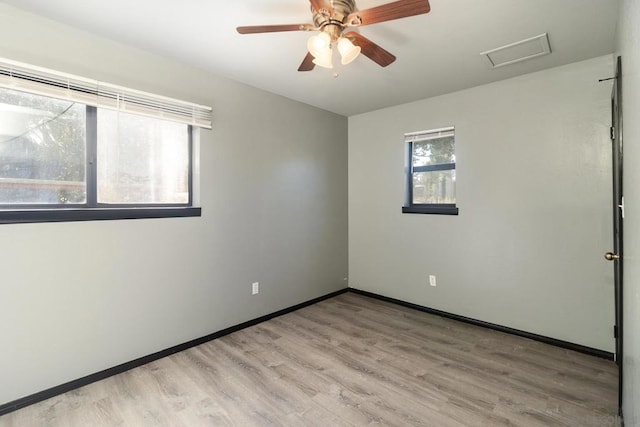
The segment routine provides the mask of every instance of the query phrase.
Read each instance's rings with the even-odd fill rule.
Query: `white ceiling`
[[[234,30],[237,25],[300,23],[312,22],[308,0],[50,0],[2,0],[9,4],[106,37],[181,61],[280,95],[347,116],[429,97],[614,52],[618,0],[430,0],[431,13],[363,27],[360,32],[397,56],[397,61],[383,69],[363,55],[347,66],[338,65],[333,71],[317,67],[312,72],[298,72],[297,68],[306,54],[306,41],[311,33],[297,32],[240,35]],[[498,69],[491,69],[481,52],[544,33],[548,33],[553,54]],[[358,0],[358,8],[364,9],[388,3],[388,0]]]

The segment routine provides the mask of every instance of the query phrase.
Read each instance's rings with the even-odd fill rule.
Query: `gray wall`
[[[629,427],[640,427],[640,245],[640,170],[638,166],[640,159],[640,88],[640,33],[638,24],[640,20],[640,3],[636,0],[621,0],[618,30],[618,51],[622,57],[623,65],[624,167],[623,180],[625,203],[624,238],[624,320],[624,353],[623,362],[624,382],[623,405],[625,425]]]
[[[46,224],[0,225],[0,337],[0,404],[4,403],[328,293],[346,287],[347,263],[347,119],[79,31],[0,4],[0,56],[208,105],[214,108],[214,131],[201,131],[201,195],[202,217],[197,218]],[[261,294],[251,297],[252,281],[261,281]]]
[[[597,79],[611,74],[612,56],[606,56],[409,104],[349,117],[349,286],[449,312],[608,351],[613,351],[613,271],[602,255],[611,245],[610,144],[607,136],[610,121],[609,100],[611,84],[599,84]],[[456,129],[458,216],[401,214],[404,195],[404,133],[454,125]],[[428,274],[437,275],[438,287],[428,287]]]

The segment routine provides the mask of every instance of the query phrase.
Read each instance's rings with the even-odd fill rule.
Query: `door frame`
[[[622,100],[622,61],[620,56],[617,56],[616,71],[611,97],[611,115],[612,169],[613,246],[614,258],[606,258],[614,261],[614,285],[615,319],[614,333],[615,341],[615,361],[618,366],[618,412],[621,416],[622,406],[623,376],[623,227],[624,213],[623,180],[623,123]]]

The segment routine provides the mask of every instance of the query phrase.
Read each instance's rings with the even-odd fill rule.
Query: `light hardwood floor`
[[[316,426],[408,425],[441,426],[617,426],[617,368],[613,362],[428,314],[351,293],[346,293],[124,373],[0,417],[0,426],[192,426],[261,425]]]

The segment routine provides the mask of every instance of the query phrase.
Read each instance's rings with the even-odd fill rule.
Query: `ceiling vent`
[[[537,36],[487,51],[481,53],[490,63],[492,68],[496,68],[524,61],[530,59],[550,54],[551,50],[547,33],[544,33]]]

